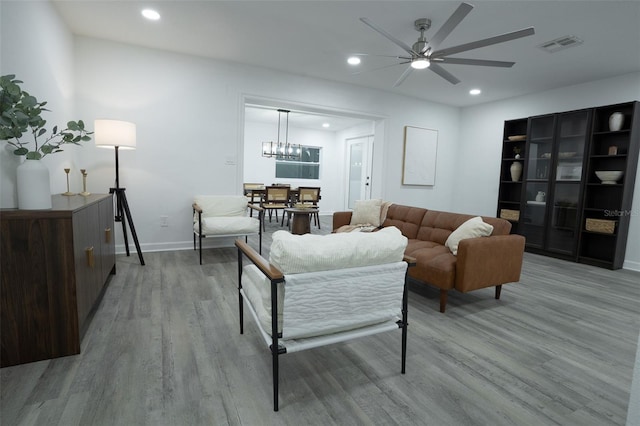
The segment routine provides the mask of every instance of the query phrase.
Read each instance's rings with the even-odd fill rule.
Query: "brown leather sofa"
[[[463,293],[487,287],[495,287],[495,298],[500,299],[501,285],[519,281],[523,259],[525,237],[509,233],[512,225],[507,220],[482,216],[483,221],[494,227],[491,236],[460,240],[457,257],[444,244],[450,234],[463,223],[474,216],[393,204],[389,208],[382,226],[396,226],[409,240],[405,254],[416,259],[416,266],[409,270],[410,277],[423,283],[440,288],[440,312],[445,312],[448,290],[455,289]],[[352,211],[333,213],[333,231],[350,222]]]

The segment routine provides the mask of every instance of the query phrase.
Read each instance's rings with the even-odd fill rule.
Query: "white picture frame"
[[[408,126],[404,126],[404,147],[403,164],[402,185],[412,185],[435,186],[438,132],[437,130]]]

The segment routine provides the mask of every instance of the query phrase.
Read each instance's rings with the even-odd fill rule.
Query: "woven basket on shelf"
[[[615,221],[610,220],[598,219],[587,218],[586,221],[585,228],[587,231],[598,232],[602,233],[613,234],[615,229]]]
[[[501,209],[500,212],[500,218],[501,218],[514,221],[518,221],[519,219],[519,210]]]

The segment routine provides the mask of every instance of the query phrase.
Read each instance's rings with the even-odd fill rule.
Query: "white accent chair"
[[[264,211],[261,207],[248,203],[246,197],[241,195],[221,196],[201,195],[195,197],[192,205],[193,211],[193,234],[194,250],[196,250],[196,236],[198,240],[200,264],[202,264],[202,238],[224,238],[245,236],[245,243],[249,235],[259,235],[259,252],[262,252],[262,239]],[[258,211],[258,218],[247,216],[247,208]]]
[[[409,266],[415,265],[415,260],[404,256],[407,240],[396,227],[388,227],[378,232],[370,233],[341,233],[325,235],[293,235],[286,231],[274,231],[269,260],[265,259],[243,241],[235,240],[238,251],[238,278],[240,334],[244,333],[244,300],[256,323],[260,333],[272,356],[273,392],[274,411],[278,411],[278,355],[304,350],[397,329],[402,329],[401,352],[401,373],[405,374],[407,330],[407,297],[406,274]],[[243,267],[243,257],[249,258],[250,264]]]

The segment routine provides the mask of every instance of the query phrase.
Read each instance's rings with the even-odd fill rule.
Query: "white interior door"
[[[373,136],[371,135],[357,138],[347,139],[347,195],[346,204],[349,209],[354,209],[355,200],[370,199],[371,195],[371,172],[372,168]]]

